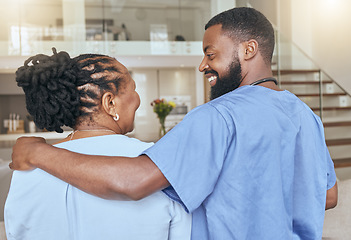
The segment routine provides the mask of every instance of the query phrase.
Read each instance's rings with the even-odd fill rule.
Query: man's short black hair
[[[234,8],[223,12],[213,17],[205,26],[205,30],[214,25],[221,24],[223,31],[234,39],[240,42],[247,41],[253,39],[257,41],[259,45],[259,50],[266,63],[270,65],[271,64],[274,48],[275,41],[274,38],[274,30],[271,23],[269,21],[263,14],[256,10],[252,8],[244,7]]]

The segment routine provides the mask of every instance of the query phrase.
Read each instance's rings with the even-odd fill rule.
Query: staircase
[[[351,171],[351,96],[319,67],[314,63],[312,59],[288,39],[283,36],[279,31],[276,31],[276,46],[273,58],[273,63],[272,67],[273,73],[278,80],[280,87],[293,93],[309,106],[321,119],[324,125],[326,142],[337,173],[342,173],[340,174],[350,179]]]
[[[351,99],[350,95],[343,90],[339,85],[319,69],[291,69],[289,70],[274,70],[273,72],[275,76],[279,81],[281,88],[292,92],[308,105],[315,113],[321,117],[325,130],[326,143],[336,168],[351,167]]]

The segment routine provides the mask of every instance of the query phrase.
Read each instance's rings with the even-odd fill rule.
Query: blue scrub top
[[[193,110],[174,128],[152,147],[143,152],[153,160],[171,184],[165,191],[170,197],[182,203],[186,210],[193,213],[192,238],[197,240],[214,239],[250,239],[254,240],[291,239],[321,239],[326,200],[326,190],[334,186],[336,179],[333,165],[325,141],[323,126],[319,117],[314,114],[308,106],[288,91],[276,91],[260,86],[243,86]]]

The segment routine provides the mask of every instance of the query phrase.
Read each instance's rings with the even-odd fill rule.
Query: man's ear
[[[105,92],[107,93],[104,93],[101,99],[102,108],[105,112],[113,117],[115,116],[116,112],[116,101],[115,96],[114,94],[110,92]]]
[[[243,58],[244,60],[248,60],[252,58],[257,54],[258,50],[258,42],[256,40],[252,39],[243,43]]]

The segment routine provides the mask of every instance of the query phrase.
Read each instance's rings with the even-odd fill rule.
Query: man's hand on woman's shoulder
[[[9,165],[9,167],[13,170],[31,170],[35,168],[37,167],[33,164],[33,162],[37,156],[36,154],[40,154],[40,149],[39,151],[40,146],[47,145],[45,139],[40,137],[22,137],[18,138],[14,146],[13,147],[12,157],[12,161]]]

